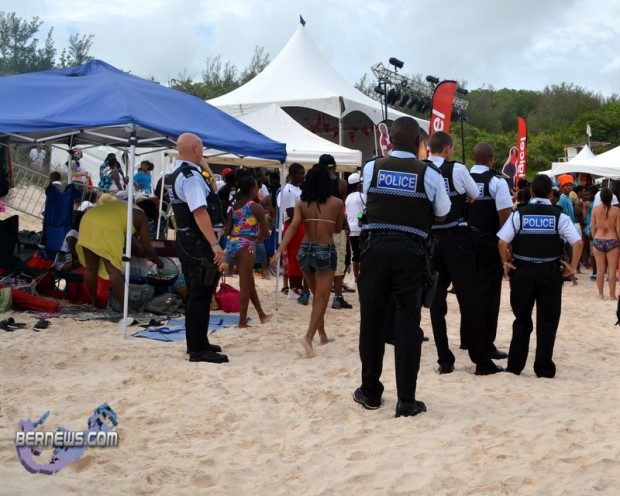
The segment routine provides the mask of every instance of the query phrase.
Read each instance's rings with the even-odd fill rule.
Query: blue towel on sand
[[[171,318],[166,325],[159,327],[150,327],[132,334],[132,336],[137,337],[152,339],[160,341],[170,342],[185,341],[185,318]],[[211,314],[209,324],[209,335],[222,328],[236,326],[238,323],[238,316],[234,315],[223,315]]]

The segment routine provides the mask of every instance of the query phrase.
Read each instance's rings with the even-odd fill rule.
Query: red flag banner
[[[520,178],[526,177],[527,159],[527,123],[524,117],[518,117],[518,131],[517,148],[518,152],[517,169],[515,179],[515,187],[516,187]]]
[[[429,128],[429,138],[435,131],[443,131],[449,133],[450,127],[453,102],[455,93],[457,86],[457,81],[446,80],[439,83],[436,87],[434,91],[432,102],[431,118]]]

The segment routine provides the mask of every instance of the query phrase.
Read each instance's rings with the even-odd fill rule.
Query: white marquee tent
[[[243,86],[225,95],[212,99],[209,103],[234,116],[263,107],[271,102],[285,109],[295,120],[314,133],[345,146],[362,150],[369,157],[376,145],[374,126],[383,120],[382,105],[354,88],[329,65],[304,28],[301,24],[283,49],[263,71]],[[393,120],[406,114],[388,108],[388,118]],[[428,132],[428,121],[417,119],[421,127]]]
[[[362,164],[362,155],[360,151],[343,147],[317,136],[299,124],[278,106],[274,104],[270,104],[243,114],[236,115],[237,119],[271,138],[286,144],[287,155],[286,164],[297,162],[307,167],[312,166],[323,153],[330,153],[335,159],[339,170],[354,171]],[[248,157],[241,158],[237,156],[228,154],[217,157],[217,163],[233,163],[237,165],[254,166],[280,166],[275,161]]]
[[[553,162],[551,170],[555,176],[566,173],[578,172],[589,173],[599,175],[593,172],[582,170],[576,170],[582,168],[581,164],[582,164],[594,158],[595,156],[588,145],[586,144],[578,154],[570,160],[566,162]]]
[[[613,178],[620,178],[620,146],[601,154],[590,158],[577,161],[577,157],[569,162],[562,164],[554,170],[554,174],[575,172],[576,173],[587,173],[598,176]]]

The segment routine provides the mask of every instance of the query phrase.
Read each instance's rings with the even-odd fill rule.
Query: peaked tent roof
[[[586,144],[573,158],[566,162],[553,162],[551,170],[555,173],[553,175],[561,174],[567,172],[563,170],[562,166],[566,166],[569,164],[576,164],[595,157],[595,156],[590,147]],[[561,172],[554,172],[557,170]]]
[[[564,163],[559,163],[558,167],[553,168],[553,174],[572,173],[586,173],[598,176],[615,178],[620,177],[620,146],[599,155],[577,160],[581,152],[574,158],[568,162]]]
[[[249,155],[283,161],[285,157],[285,145],[272,140],[226,114],[197,98],[123,72],[100,60],[93,60],[81,66],[4,77],[0,78],[0,92],[4,97],[0,112],[0,133],[10,134],[13,141],[30,141],[34,140],[79,143],[95,143],[111,145],[127,145],[129,136],[135,130],[138,146],[172,146],[179,135],[185,132],[192,132],[199,136],[205,146],[244,156]]]
[[[225,95],[209,100],[209,103],[235,116],[261,107],[269,103],[274,103],[281,107],[300,107],[313,109],[338,118],[343,117],[355,111],[360,111],[376,124],[383,120],[381,104],[362,93],[352,86],[339,74],[328,63],[307,33],[304,26],[300,25],[286,45],[270,64],[265,67],[263,71],[243,86]],[[393,119],[408,115],[388,108],[388,118]],[[417,119],[423,129],[428,130],[428,121]]]

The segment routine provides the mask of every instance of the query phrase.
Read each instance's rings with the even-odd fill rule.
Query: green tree
[[[69,47],[62,50],[59,63],[59,67],[69,67],[81,65],[93,59],[93,57],[89,55],[90,50],[92,47],[94,35],[86,35],[72,34],[69,39]]]
[[[56,51],[51,37],[54,28],[49,30],[43,48],[38,48],[39,40],[36,36],[43,22],[36,17],[29,21],[17,17],[15,13],[0,12],[0,75],[8,75],[54,68]]]
[[[270,63],[270,58],[269,53],[265,54],[265,48],[263,47],[256,46],[253,56],[250,63],[241,73],[239,80],[240,85],[242,85],[254,78],[257,75]]]

